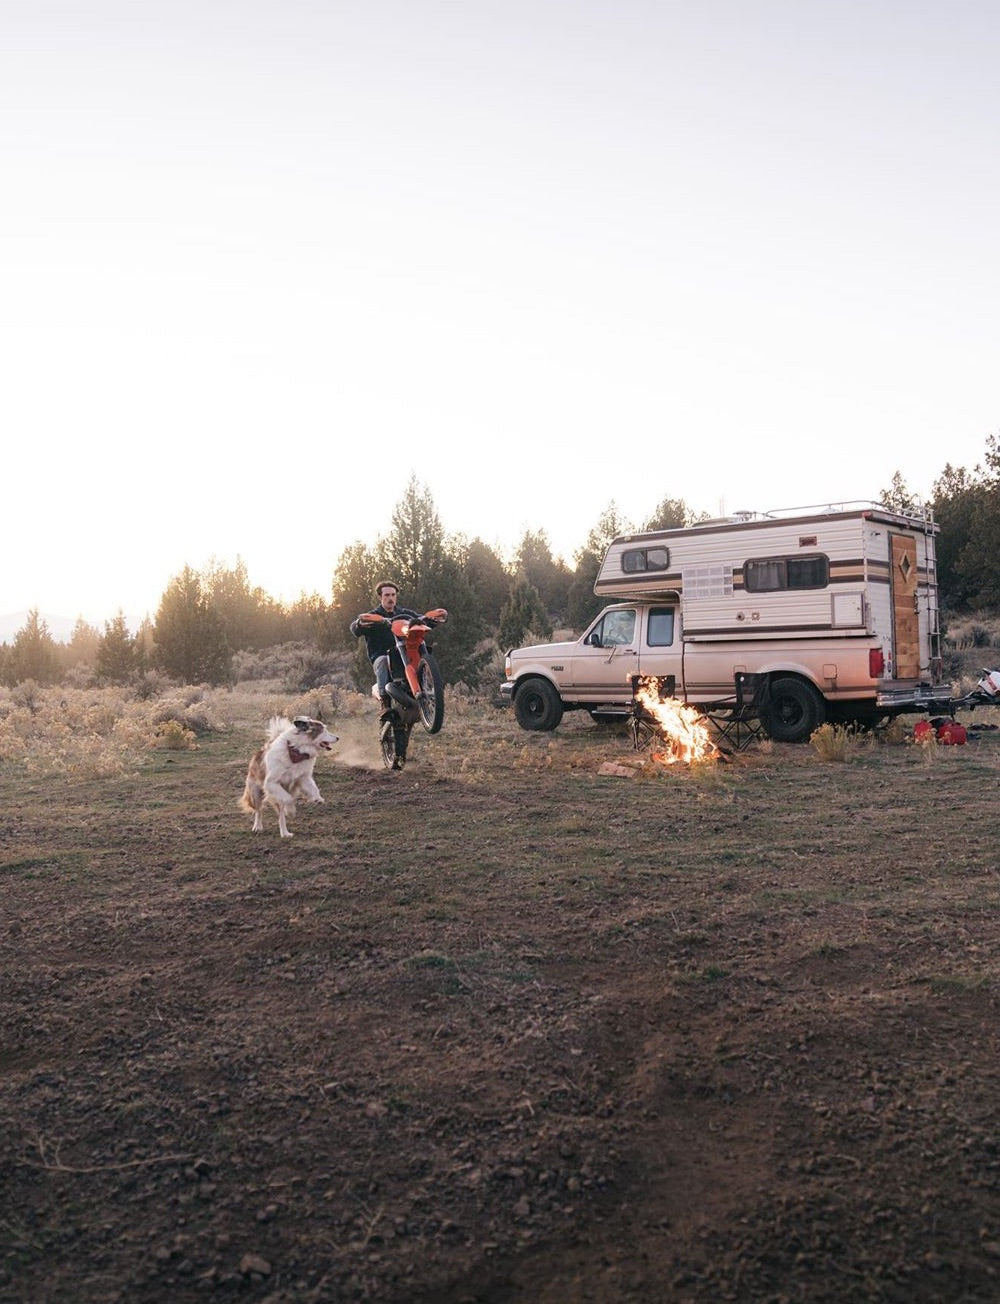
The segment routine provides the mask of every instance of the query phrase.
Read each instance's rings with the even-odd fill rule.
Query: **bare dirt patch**
[[[987,731],[962,748],[873,747],[844,764],[823,763],[809,748],[752,749],[725,765],[602,777],[601,764],[630,756],[628,734],[571,719],[551,738],[521,734],[509,715],[481,708],[450,717],[438,738],[415,736],[409,766],[396,776],[379,768],[372,720],[334,725],[368,765],[323,761],[316,774],[328,804],[299,810],[283,843],[272,820],[258,837],[234,805],[262,725],[204,738],[196,751],[157,754],[140,777],[56,782],[0,771],[0,1007],[0,1300],[122,1302],[204,1299],[415,1302],[994,1300],[1000,1295],[1000,1133],[997,1128],[1000,741]]]

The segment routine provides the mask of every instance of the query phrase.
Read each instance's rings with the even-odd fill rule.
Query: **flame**
[[[696,709],[672,697],[663,699],[659,697],[655,679],[643,678],[638,681],[635,696],[637,703],[645,709],[658,725],[669,750],[653,752],[653,759],[662,764],[693,763],[717,759],[720,754],[710,735],[706,722]]]

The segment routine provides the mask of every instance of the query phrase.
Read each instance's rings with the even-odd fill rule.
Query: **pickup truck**
[[[946,706],[949,690],[910,687],[905,696],[894,696],[878,677],[878,662],[870,656],[872,640],[825,636],[691,642],[682,637],[678,602],[635,600],[607,606],[577,640],[512,649],[507,653],[500,699],[512,704],[518,725],[528,731],[554,731],[568,710],[586,709],[597,721],[626,717],[632,710],[633,676],[674,676],[676,697],[695,706],[732,697],[737,672],[764,673],[768,681],[767,733],[776,741],[804,743],[827,718],[866,724],[902,710],[939,710]]]
[[[609,543],[594,586],[595,595],[614,600],[576,641],[510,650],[500,695],[512,702],[518,723],[527,730],[554,730],[566,709],[585,709],[598,718],[631,712],[634,676],[673,677],[675,697],[696,706],[733,698],[737,675],[752,675],[765,704],[759,713],[772,739],[803,743],[825,719],[872,725],[882,718],[914,711],[947,712],[951,694],[940,652],[935,540],[938,528],[928,513],[902,514],[876,504],[843,505],[746,514],[689,527],[620,536]]]

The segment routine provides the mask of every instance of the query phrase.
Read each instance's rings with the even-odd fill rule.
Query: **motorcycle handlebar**
[[[415,620],[411,619],[410,623],[423,623],[433,626],[445,623],[448,617],[447,609],[440,608],[431,610]],[[369,612],[361,615],[357,620],[361,626],[371,626],[379,624],[392,624],[395,618],[386,617]]]

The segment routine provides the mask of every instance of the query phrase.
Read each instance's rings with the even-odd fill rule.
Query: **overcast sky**
[[[383,533],[411,475],[431,492],[444,526],[512,553],[525,529],[543,529],[568,562],[609,502],[638,524],[668,495],[709,513],[876,498],[897,469],[924,496],[946,464],[973,468],[1000,427],[1000,139],[1000,5],[990,0],[199,0],[0,0],[0,360],[4,474],[0,614],[31,608],[102,624],[119,610],[141,618],[183,566],[245,560],[251,580],[279,599],[329,588],[342,549]]]

